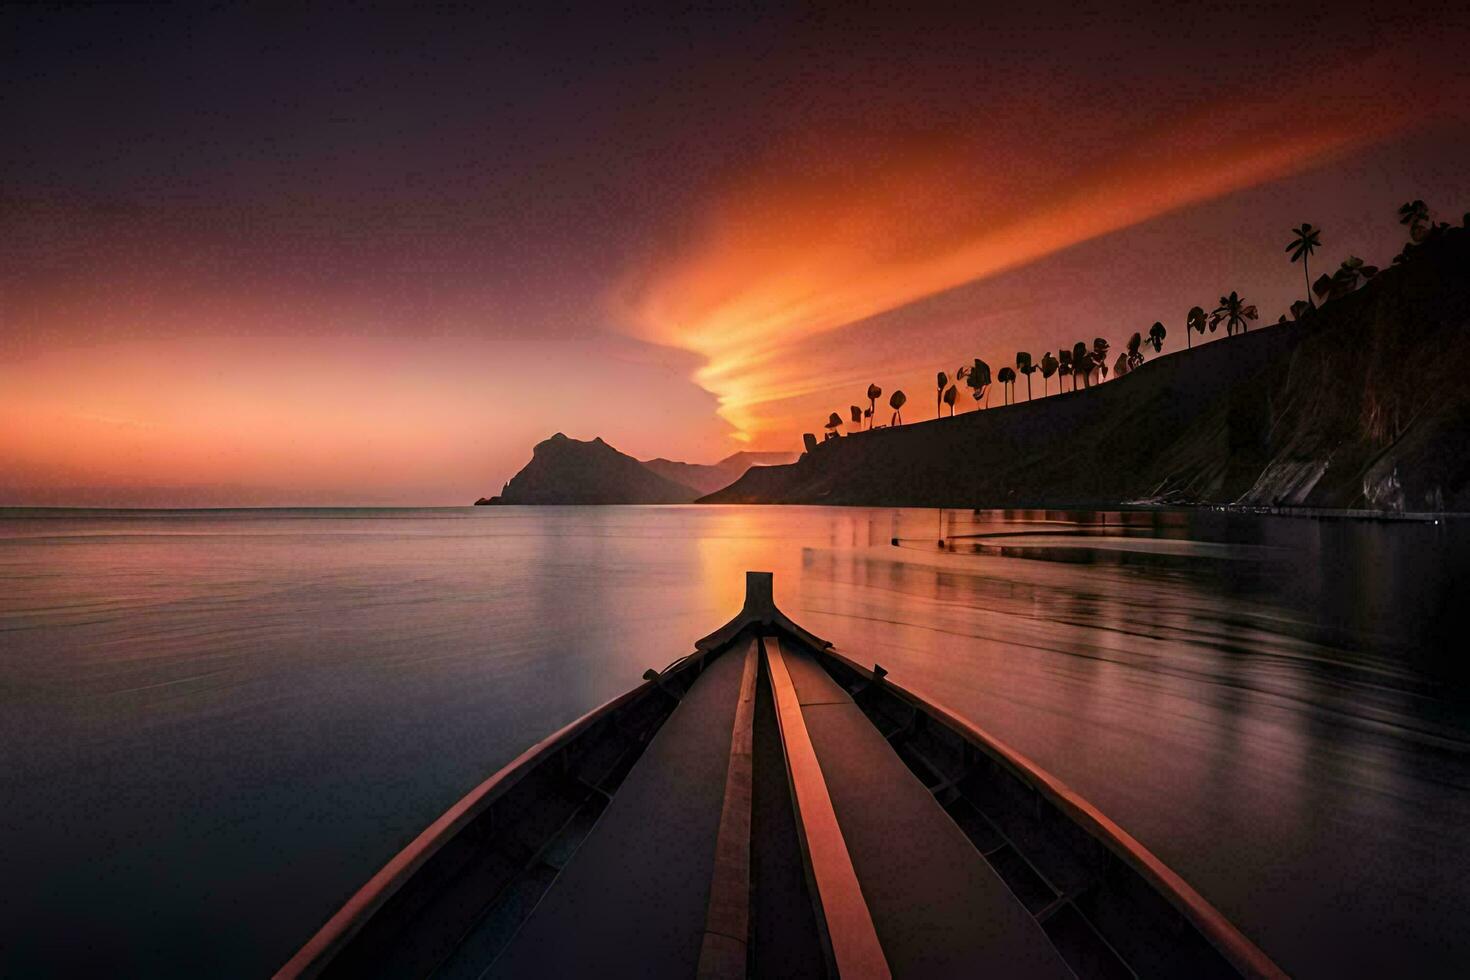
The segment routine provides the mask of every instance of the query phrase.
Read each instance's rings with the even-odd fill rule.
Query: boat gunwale
[[[666,677],[695,661],[708,657],[699,651],[648,680],[612,698],[533,744],[468,792],[399,851],[363,885],[324,923],[274,975],[272,980],[288,980],[319,976],[372,918],[434,855],[540,764],[598,722],[657,689]]]
[[[1247,977],[1282,978],[1288,976],[1223,914],[1157,856],[1073,789],[1033,760],[944,705],[911,688],[898,684],[885,675],[878,682],[918,709],[929,714],[974,745],[1042,795],[1070,819],[1137,873],[1189,921],[1236,970]],[[874,672],[830,645],[824,648],[814,648],[815,654],[828,656],[872,683]]]

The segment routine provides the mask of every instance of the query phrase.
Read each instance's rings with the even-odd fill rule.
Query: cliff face
[[[1269,436],[1270,459],[1241,502],[1420,511],[1470,511],[1470,402],[1464,370],[1470,356],[1470,231],[1456,229],[1354,294],[1326,305],[1311,321],[1288,364],[1274,375],[1279,393]]]
[[[499,498],[502,504],[650,504],[689,503],[699,495],[697,491],[654,473],[637,460],[618,451],[597,438],[589,442],[574,440],[558,433],[534,447],[532,461],[512,478]]]
[[[820,445],[791,465],[752,470],[735,484],[702,499],[708,502],[830,503],[887,506],[1106,506],[1129,502],[1283,504],[1335,508],[1470,511],[1470,402],[1463,377],[1470,347],[1470,232],[1454,229],[1352,295],[1331,302],[1299,323],[1267,327],[1154,359],[1129,375],[1082,391],[944,419],[857,434]]]

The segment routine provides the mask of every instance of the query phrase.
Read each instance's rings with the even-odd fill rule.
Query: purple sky
[[[1323,226],[1322,272],[1351,253],[1385,264],[1403,237],[1392,212],[1416,196],[1456,223],[1470,209],[1467,20],[1463,5],[1197,5],[1176,9],[1151,4],[1088,15],[1059,6],[940,20],[921,15],[800,12],[667,17],[590,8],[556,15],[198,13],[124,7],[0,13],[0,503],[460,503],[497,490],[547,434],[599,435],[632,454],[711,461],[740,448],[789,448],[873,382],[907,389],[920,418],[938,371],[982,355],[994,365],[1100,334],[1115,342],[1161,318],[1180,343],[1184,310],[1238,288],[1272,321],[1304,288],[1282,251],[1294,224]]]

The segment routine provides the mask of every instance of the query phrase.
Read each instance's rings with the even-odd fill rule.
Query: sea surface
[[[1470,962],[1470,526],[1162,513],[989,512],[785,507],[478,508],[474,509],[121,512],[0,511],[0,976],[264,977],[280,965],[369,875],[458,797],[535,741],[674,660],[740,607],[745,569],[773,570],[778,602],[796,621],[957,711],[1054,771],[1168,862],[1290,972],[1302,977],[1466,976]]]

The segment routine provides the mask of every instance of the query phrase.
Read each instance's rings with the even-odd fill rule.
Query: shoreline
[[[1470,512],[1383,511],[1359,509],[1233,504],[1122,502],[1013,503],[993,506],[944,506],[894,503],[874,504],[791,502],[695,502],[684,504],[504,504],[496,508],[526,508],[727,507],[795,507],[891,510],[970,511],[975,513],[1037,511],[1145,513],[1214,513],[1236,516],[1280,517],[1302,519],[1434,524],[1470,519]],[[387,505],[198,507],[194,508],[13,506],[0,505],[0,520],[148,515],[306,512],[339,513],[347,511],[477,511],[476,505],[443,504],[427,505]]]

